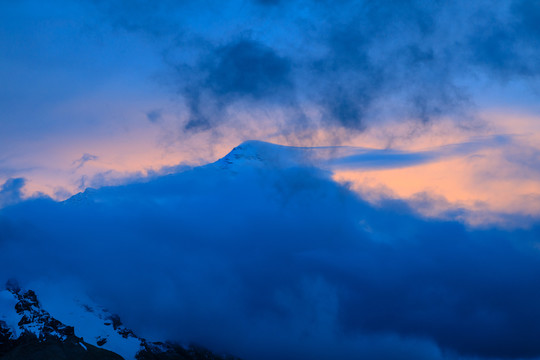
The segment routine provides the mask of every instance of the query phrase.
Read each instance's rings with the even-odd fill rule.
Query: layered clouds
[[[537,223],[525,230],[471,230],[452,218],[446,221],[424,220],[404,202],[387,199],[376,208],[329,178],[329,173],[298,163],[293,150],[257,143],[246,143],[219,163],[140,183],[87,191],[63,203],[42,199],[27,201],[1,210],[1,245],[2,277],[17,277],[28,287],[34,281],[55,281],[69,279],[81,283],[99,303],[120,314],[125,324],[144,337],[196,342],[249,359],[320,359],[361,357],[386,359],[539,358],[540,293],[535,285],[540,273]]]
[[[285,124],[293,127],[304,121],[310,126],[343,126],[349,129],[362,129],[384,120],[429,122],[449,116],[466,125],[474,120],[475,98],[483,79],[496,86],[512,81],[528,83],[539,75],[534,60],[537,53],[534,19],[538,16],[535,5],[526,1],[510,1],[493,5],[488,2],[457,2],[394,1],[368,2],[344,1],[339,3],[303,1],[281,2],[235,1],[226,4],[207,2],[205,11],[196,11],[198,5],[190,3],[163,3],[158,6],[134,5],[114,2],[96,2],[112,23],[133,32],[157,37],[169,43],[163,58],[178,74],[178,86],[192,116],[200,116],[201,108],[216,109],[220,113],[243,104],[242,112],[259,108],[263,103],[271,107],[279,98],[281,107],[294,107],[303,117],[292,111]],[[189,118],[186,125],[190,129],[197,120]],[[227,119],[233,122],[238,113],[234,112]],[[217,118],[213,111],[209,118]]]
[[[4,6],[0,38],[2,50],[3,113],[1,123],[2,182],[11,177],[27,177],[26,194],[41,191],[60,199],[83,188],[95,176],[112,180],[182,163],[195,165],[215,160],[246,139],[261,139],[289,145],[348,145],[411,150],[424,137],[437,139],[428,146],[467,141],[469,137],[512,132],[512,118],[494,123],[491,115],[505,113],[537,123],[535,97],[538,91],[537,7],[534,2],[522,0],[498,2],[358,1],[260,1],[238,0],[226,2],[208,1],[90,1],[42,3],[29,0]],[[72,163],[88,153],[100,158],[73,171]]]

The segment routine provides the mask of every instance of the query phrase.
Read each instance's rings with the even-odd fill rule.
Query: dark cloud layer
[[[487,16],[478,17],[477,33],[471,34],[471,55],[474,62],[479,65],[486,68],[490,73],[508,81],[517,77],[536,78],[540,73],[540,67],[535,59],[539,54],[538,50],[539,42],[538,37],[539,31],[540,9],[536,1],[518,0],[507,4],[509,9],[504,20]]]
[[[215,64],[211,64],[210,73],[206,80],[206,84],[217,96],[232,97],[250,96],[256,99],[269,96],[290,87],[290,81],[288,77],[290,70],[290,64],[286,59],[280,58],[272,49],[254,41],[242,40],[218,49],[214,55],[217,60]]]
[[[114,24],[122,24],[127,30],[173,37],[166,53],[185,54],[166,59],[178,72],[178,85],[191,114],[187,124],[188,129],[210,128],[213,122],[232,120],[221,114],[229,107],[241,101],[249,106],[260,107],[261,101],[274,103],[278,98],[285,106],[299,107],[288,120],[293,128],[296,121],[316,121],[308,116],[298,116],[298,112],[307,107],[318,108],[323,124],[361,130],[387,117],[394,119],[413,119],[425,124],[446,116],[453,116],[469,122],[473,117],[475,84],[479,77],[487,76],[495,82],[530,80],[538,77],[538,37],[539,9],[534,1],[519,0],[494,3],[485,1],[431,2],[418,0],[402,1],[349,1],[331,2],[307,1],[233,1],[226,4],[210,1],[198,6],[190,2],[166,3],[162,6],[175,10],[169,13],[142,5],[130,6],[118,1],[107,2],[107,15]],[[168,32],[162,32],[163,23],[174,24]],[[155,16],[160,20],[157,25],[147,19]]]
[[[251,359],[327,359],[342,358],[433,359],[472,356],[483,358],[519,358],[540,356],[540,290],[536,284],[540,276],[539,225],[526,230],[469,229],[455,221],[422,220],[404,202],[389,200],[374,208],[319,170],[299,165],[277,166],[275,158],[288,153],[255,143],[236,150],[228,161],[140,183],[86,191],[63,203],[40,199],[5,208],[0,212],[2,277],[18,277],[24,282],[40,277],[75,277],[139,332],[156,333],[175,340],[194,341]]]
[[[222,118],[215,112],[204,111],[209,108],[208,102],[213,100],[212,108],[223,111],[226,106],[236,101],[246,99],[250,101],[256,101],[277,99],[292,95],[292,82],[290,78],[291,65],[288,59],[279,56],[270,48],[258,42],[251,40],[242,39],[213,50],[204,61],[204,68],[198,69],[197,74],[202,77],[199,84],[191,84],[184,90],[184,95],[190,105],[191,117],[185,129],[202,128],[207,128],[213,125],[212,123]]]

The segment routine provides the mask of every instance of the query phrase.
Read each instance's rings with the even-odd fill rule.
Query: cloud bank
[[[25,284],[37,279],[76,279],[107,307],[116,312],[142,336],[157,336],[179,341],[193,341],[249,359],[304,359],[358,358],[399,359],[540,358],[540,346],[537,340],[540,330],[540,291],[536,285],[540,274],[539,223],[523,230],[471,229],[454,220],[441,221],[421,219],[405,202],[389,199],[374,207],[331,179],[329,174],[316,168],[275,160],[288,153],[256,143],[247,143],[220,162],[144,182],[86,191],[62,203],[44,199],[29,200],[0,210],[0,256],[2,278],[17,277]]]

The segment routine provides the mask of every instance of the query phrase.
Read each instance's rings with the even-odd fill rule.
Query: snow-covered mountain
[[[9,359],[205,359],[219,359],[223,357],[192,346],[182,346],[160,341],[193,342],[247,359],[397,359],[445,359],[425,355],[435,349],[437,354],[458,353],[477,358],[490,358],[502,354],[507,358],[525,358],[540,355],[540,346],[530,334],[539,334],[538,308],[540,293],[534,285],[540,271],[537,255],[538,229],[511,231],[469,229],[453,219],[441,221],[421,217],[404,201],[388,200],[374,206],[332,179],[332,166],[373,166],[381,161],[393,166],[412,161],[424,161],[445,151],[425,153],[418,158],[397,152],[341,147],[311,148],[288,147],[252,141],[241,144],[217,162],[179,172],[88,190],[61,203],[48,199],[31,199],[0,209],[0,284],[12,277],[20,279],[22,290],[14,283],[0,289],[0,359]],[[478,271],[477,254],[483,255],[484,266]],[[81,288],[62,285],[62,281],[71,281]],[[493,331],[489,337],[482,334],[484,328]],[[494,314],[494,320],[476,314]],[[416,350],[419,340],[427,342]],[[475,310],[464,315],[462,309]]]
[[[97,304],[82,291],[74,291],[74,288],[67,288],[54,283],[38,282],[31,284],[31,288],[23,289],[14,281],[9,281],[5,288],[0,288],[0,358],[5,359],[69,358],[92,359],[200,359],[224,359],[224,357],[194,345],[181,345],[164,342],[151,341],[138,336],[120,321],[120,317]],[[283,168],[300,165],[306,158],[306,153],[300,148],[292,148],[256,141],[248,141],[238,146],[223,158],[213,163],[189,171],[154,178],[146,181],[118,187],[113,186],[97,189],[89,189],[70,198],[57,206],[80,211],[84,208],[94,207],[98,204],[117,204],[122,201],[141,202],[149,200],[158,203],[165,201],[179,201],[186,196],[186,182],[191,183],[191,175],[196,174],[197,181],[203,178],[211,179],[216,171],[226,176],[264,168]]]
[[[198,314],[199,319],[209,319],[216,313],[231,322],[224,314],[228,308],[246,299],[229,299],[229,283],[253,270],[252,257],[255,253],[264,263],[266,254],[254,248],[261,245],[270,255],[290,252],[295,256],[299,253],[304,260],[326,244],[326,238],[345,225],[332,209],[357,200],[343,197],[342,189],[320,172],[333,159],[363,153],[366,149],[346,147],[325,147],[315,148],[282,146],[258,141],[247,141],[232,149],[227,155],[213,163],[189,170],[121,185],[86,190],[61,203],[45,200],[13,207],[8,214],[13,224],[21,224],[31,212],[36,214],[32,238],[47,234],[47,256],[59,259],[61,272],[83,269],[76,274],[85,277],[90,269],[100,275],[90,275],[107,282],[110,290],[128,279],[145,277],[147,282],[157,282],[155,293],[175,298],[168,305],[176,308],[176,301],[185,307],[182,297],[199,296],[200,286],[207,297],[219,299],[209,315]],[[156,341],[168,339],[145,339],[130,330],[130,323],[123,324],[115,313],[123,309],[107,310],[85,295],[84,291],[74,291],[45,282],[37,282],[22,289],[12,284],[0,293],[0,324],[3,336],[0,342],[0,351],[6,355],[30,348],[24,344],[51,344],[79,358],[82,350],[101,358],[120,356],[125,359],[194,359],[198,358],[217,359],[221,357],[196,347],[175,345]],[[32,271],[35,266],[27,264],[42,263],[41,242],[36,240],[34,249],[23,254],[30,259],[22,266]],[[303,236],[293,237],[284,243],[273,241],[299,225],[304,225]],[[160,315],[152,299],[155,295],[148,295],[143,305],[153,312],[151,319]],[[252,224],[262,224],[272,223],[264,232],[253,226],[253,234],[243,233]],[[121,295],[117,307],[133,299],[133,286],[128,295]],[[190,319],[186,312],[173,314],[180,320]],[[243,253],[250,249],[244,261],[230,249]],[[207,308],[188,304],[192,313]],[[190,337],[186,331],[177,338]],[[238,264],[238,268],[229,268],[229,264]]]
[[[252,140],[246,141],[231,150],[227,155],[210,165],[211,166],[223,169],[238,170],[248,167],[285,167],[296,166],[309,159],[307,148],[300,148],[273,144],[265,142]]]
[[[139,337],[120,321],[120,317],[98,305],[82,291],[76,291],[72,288],[66,288],[53,283],[36,282],[29,289],[21,289],[16,281],[9,281],[5,288],[0,288],[0,359],[45,358],[68,356],[83,359],[156,359],[160,358],[173,359],[222,359],[222,357],[196,346],[182,346],[169,343],[152,341]],[[178,201],[177,188],[182,191],[181,196],[185,196],[185,182],[189,183],[191,174],[183,172],[155,178],[145,182],[118,187],[107,187],[99,189],[88,189],[63,202],[60,206],[75,209],[90,207],[104,203],[116,203],[123,201],[139,202],[146,198],[156,202],[165,201]],[[298,165],[306,159],[306,153],[300,148],[293,148],[256,141],[248,141],[236,147],[227,155],[214,163],[194,169],[197,179],[201,178],[200,173],[204,173],[206,178],[211,178],[215,172],[232,175],[262,168],[284,168]]]
[[[198,346],[149,341],[135,335],[133,331],[123,325],[119,317],[93,302],[83,294],[66,293],[62,288],[54,284],[39,284],[45,294],[43,301],[35,291],[21,289],[15,280],[10,280],[0,292],[0,359],[90,359],[118,360],[171,359],[205,359],[212,360],[235,359],[229,356],[220,356]]]
[[[219,181],[225,179],[230,175],[250,176],[254,173],[287,171],[292,168],[310,168],[317,171],[330,171],[342,169],[353,169],[392,168],[430,161],[438,157],[449,156],[464,151],[461,147],[470,148],[470,144],[457,145],[453,147],[444,147],[416,153],[411,153],[388,149],[377,149],[347,146],[298,147],[281,145],[254,140],[250,140],[242,143],[234,148],[226,155],[213,163],[166,175],[135,180],[130,184],[122,186],[110,186],[97,189],[89,188],[63,202],[68,205],[79,205],[91,202],[101,202],[110,203],[111,199],[131,201],[133,193],[137,193],[137,198],[146,197],[167,201],[165,198],[183,191],[186,187],[195,186],[202,181],[215,178]]]

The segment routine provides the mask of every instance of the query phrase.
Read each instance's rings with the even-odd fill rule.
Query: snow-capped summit
[[[323,169],[330,169],[352,163],[356,166],[367,166],[375,161],[380,161],[387,162],[399,156],[404,156],[398,152],[350,146],[325,146],[305,147],[289,146],[281,145],[260,141],[251,140],[244,142],[230,151],[227,155],[213,164],[221,168],[238,171],[248,167],[258,167],[285,168],[299,166],[306,166],[315,167]]]
[[[305,160],[305,152],[300,148],[281,145],[260,141],[252,140],[244,142],[231,150],[228,154],[213,164],[221,168],[228,169],[237,170],[247,166],[251,166],[260,167],[264,166],[271,167],[288,167],[298,165]]]

